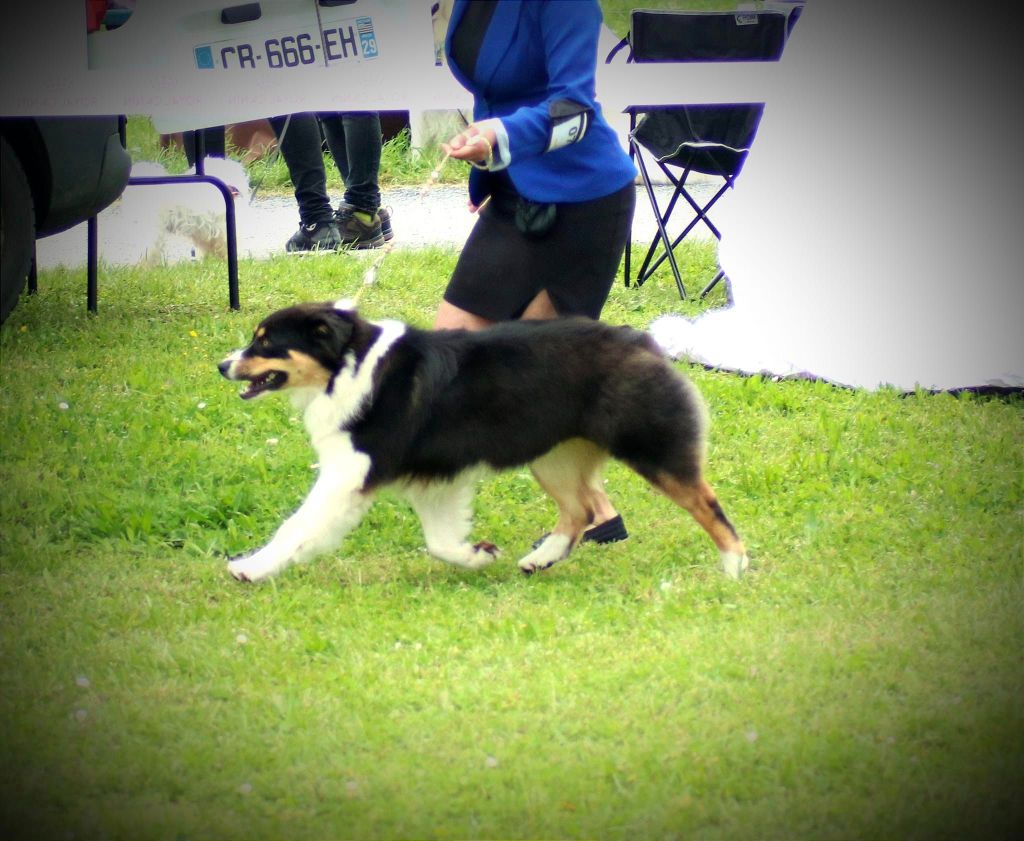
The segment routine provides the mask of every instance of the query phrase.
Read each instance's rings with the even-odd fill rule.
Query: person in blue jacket
[[[566,316],[600,317],[628,241],[635,202],[635,167],[603,115],[594,90],[601,13],[597,0],[454,0],[444,45],[452,74],[474,95],[474,122],[441,147],[452,157],[472,163],[469,181],[469,207],[479,215],[463,249],[435,317],[435,329],[479,329],[501,320]],[[627,536],[621,519],[606,498],[598,507],[597,523],[584,538],[603,543]]]

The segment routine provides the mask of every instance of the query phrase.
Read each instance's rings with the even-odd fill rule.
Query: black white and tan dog
[[[379,489],[388,485],[402,492],[420,518],[429,553],[454,565],[474,570],[492,562],[498,552],[492,543],[469,543],[474,482],[484,473],[527,465],[559,509],[555,528],[517,563],[528,574],[565,560],[593,518],[593,497],[606,459],[617,458],[690,513],[715,541],[725,573],[737,579],[748,566],[747,552],[703,476],[705,411],[696,389],[667,362],[647,333],[584,319],[505,323],[480,332],[419,330],[395,321],[365,321],[348,302],[300,304],[271,314],[257,328],[250,344],[221,362],[218,369],[228,379],[246,381],[245,400],[286,388],[304,412],[304,422],[319,459],[319,476],[305,501],[262,549],[229,561],[228,570],[238,580],[256,582],[333,548],[359,523]]]

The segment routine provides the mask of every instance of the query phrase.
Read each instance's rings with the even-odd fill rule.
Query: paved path
[[[465,186],[434,186],[424,193],[418,188],[392,188],[384,191],[383,202],[392,209],[396,248],[419,247],[430,245],[460,248],[465,241],[476,217],[467,211]],[[294,199],[284,196],[258,197],[252,203],[238,209],[237,223],[239,256],[264,259],[284,252],[284,243],[298,227],[298,217]],[[146,227],[135,212],[129,219],[130,208],[119,202],[99,215],[99,258],[109,266],[138,263],[155,237],[151,227]],[[84,224],[65,232],[40,240],[37,249],[39,268],[46,269],[61,265],[72,267],[84,266],[86,258],[86,237]],[[638,187],[633,240],[639,243],[651,242],[655,230],[654,217],[645,191]],[[660,185],[655,188],[659,203],[663,208],[670,195],[670,188]],[[698,198],[708,193],[711,187],[699,184],[694,190]],[[214,201],[220,201],[214,188],[200,185],[198,189],[209,191]],[[701,224],[696,230],[699,236],[711,236]],[[146,188],[154,199],[162,188]]]

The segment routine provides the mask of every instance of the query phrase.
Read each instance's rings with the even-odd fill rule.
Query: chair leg
[[[648,275],[653,273],[668,257],[669,253],[673,253],[675,249],[700,221],[700,217],[695,217],[687,226],[671,243],[671,251],[666,250],[650,267],[647,271]]]
[[[195,175],[218,187],[225,199],[225,218],[229,297],[229,309],[240,310],[238,284],[237,247],[236,217],[233,197],[220,180],[206,176],[205,167],[206,148],[205,143],[205,134],[203,130],[192,131],[195,157]]]
[[[630,232],[627,241],[624,256],[624,286],[629,289],[630,283],[630,269],[632,238],[632,219],[630,225]]]
[[[681,299],[685,300],[687,296],[675,258],[670,244],[670,240],[664,225],[647,168],[642,155],[638,152],[636,158],[647,193],[653,209],[658,229],[658,236],[665,246],[666,252]],[[638,278],[638,287],[643,282]]]
[[[702,301],[717,284],[725,278],[725,274],[723,270],[719,269],[719,270],[712,280],[701,292],[699,297]]]
[[[89,312],[96,313],[98,308],[98,223],[97,216],[93,215],[87,221],[87,308]]]
[[[33,240],[33,251],[27,280],[28,292],[31,296],[37,294],[38,290],[37,263],[37,255],[35,242]]]
[[[225,220],[229,294],[229,308],[236,311],[240,309],[238,274],[236,215],[234,200],[229,191],[222,189],[225,201]]]
[[[688,192],[684,191],[684,197],[688,202],[693,210],[697,215],[697,220],[704,222],[712,233],[717,239],[721,240],[721,233],[714,224],[707,216],[707,213],[714,204],[724,195],[726,191],[732,187],[732,180],[727,178],[725,183],[707,203],[702,208],[693,198]]]
[[[660,165],[665,174],[669,178],[675,189],[664,212],[662,212],[653,196],[649,196],[653,210],[660,218],[662,226],[667,226],[682,190],[686,174],[682,179],[678,179],[662,165]],[[652,266],[651,261],[656,253],[660,242],[663,242],[659,234],[653,239],[648,248],[640,268],[637,273],[638,286],[643,284],[665,260],[668,256],[666,251],[661,255]]]
[[[685,190],[685,176],[676,183],[676,193],[673,200],[680,195],[684,197],[696,215],[683,230],[672,241],[673,251],[683,240],[700,222],[704,223],[712,234],[719,240],[721,239],[720,231],[707,214],[716,203],[733,184],[732,179],[725,175],[721,175],[725,180],[724,184],[708,202],[702,206]],[[647,269],[648,274],[653,273],[667,257],[664,253]],[[701,294],[702,299],[707,292],[718,280],[714,280]],[[648,259],[653,251],[653,246],[648,255]]]

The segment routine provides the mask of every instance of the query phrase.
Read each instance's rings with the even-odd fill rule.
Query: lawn
[[[357,292],[368,257],[332,255],[241,263],[242,312],[224,309],[223,265],[214,260],[158,269],[104,268],[100,314],[86,315],[82,271],[49,271],[0,332],[0,424],[3,527],[0,531],[0,797],[4,838],[204,839],[539,838],[1018,838],[1022,828],[1024,448],[1024,405],[1019,399],[849,391],[814,382],[773,382],[681,365],[705,393],[713,421],[708,474],[751,551],[753,570],[738,584],[717,571],[716,551],[698,527],[620,466],[608,470],[608,486],[633,535],[624,544],[580,549],[569,562],[539,576],[522,578],[513,562],[552,521],[554,512],[525,470],[484,481],[477,502],[476,537],[499,543],[506,555],[484,572],[464,573],[427,557],[413,514],[387,493],[341,550],[261,586],[242,586],[225,574],[225,557],[257,546],[301,500],[313,480],[313,455],[294,410],[277,396],[244,405],[214,367],[270,308]],[[456,255],[426,249],[392,253],[361,301],[365,314],[427,324]],[[641,326],[679,305],[670,280],[614,289],[606,319]],[[685,261],[694,287],[715,261],[708,246],[694,246]]]

